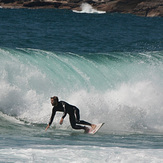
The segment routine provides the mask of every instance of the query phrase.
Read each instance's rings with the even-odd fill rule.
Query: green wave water
[[[5,114],[19,118],[32,123],[47,123],[51,112],[49,98],[54,95],[57,95],[63,99],[77,106],[85,113],[84,117],[87,119],[90,118],[96,123],[104,120],[109,123],[104,126],[111,131],[113,130],[120,131],[134,131],[136,132],[149,130],[162,132],[162,118],[163,114],[162,109],[162,81],[163,75],[162,56],[162,52],[130,53],[125,52],[117,53],[88,54],[62,53],[58,53],[40,50],[30,49],[1,49],[1,82],[0,111]],[[104,114],[98,115],[99,111]],[[119,124],[124,124],[120,126]]]

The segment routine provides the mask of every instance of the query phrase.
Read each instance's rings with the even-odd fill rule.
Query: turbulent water
[[[163,161],[163,61],[163,19],[158,17],[156,18],[146,18],[123,14],[100,14],[97,10],[95,14],[87,14],[61,10],[51,10],[5,9],[1,8],[0,11],[0,162],[93,162],[150,162],[159,163]],[[93,135],[84,134],[83,131],[77,131],[72,129],[69,123],[68,115],[65,119],[63,125],[59,125],[59,121],[62,114],[57,112],[51,128],[45,133],[45,128],[51,115],[50,96],[57,95],[60,99],[77,106],[80,110],[81,118],[93,123],[97,123],[106,122],[97,134]]]

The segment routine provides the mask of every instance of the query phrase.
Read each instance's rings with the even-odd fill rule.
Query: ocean
[[[67,10],[45,9],[6,9],[0,8],[0,162],[5,163],[42,163],[46,162],[77,163],[129,163],[133,162],[148,163],[158,163],[163,162],[163,47],[163,18],[159,17],[148,18],[146,17],[140,17],[128,14],[106,13],[84,9],[80,12]],[[57,113],[51,127],[46,132],[45,129],[51,116],[52,108],[50,101],[50,97],[56,95],[60,99],[76,106],[80,109],[81,119],[96,124],[104,122],[106,124],[94,135],[85,134],[80,130],[75,130],[71,128],[69,121],[68,114],[65,119],[63,125],[59,125],[59,121],[63,113]]]

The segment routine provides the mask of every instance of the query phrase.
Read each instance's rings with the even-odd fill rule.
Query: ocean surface
[[[97,12],[88,6],[80,12],[66,10],[44,9],[33,10],[29,9],[6,9],[0,8],[0,162],[4,163],[59,163],[131,163],[135,162],[140,163],[159,163],[163,162],[163,18],[159,17],[148,18],[125,14]],[[51,115],[52,109],[50,102],[50,97],[56,95],[61,99],[80,108],[81,119],[97,124],[103,122],[106,124],[94,135],[85,134],[80,130],[73,130],[70,125],[68,115],[67,115],[62,126],[58,124],[62,113],[57,113],[51,127],[45,133],[45,129],[49,121]]]

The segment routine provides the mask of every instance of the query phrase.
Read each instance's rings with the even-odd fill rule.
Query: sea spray
[[[99,11],[93,8],[90,4],[86,3],[82,3],[80,7],[81,9],[81,11],[73,10],[73,12],[80,13],[87,13],[91,14],[94,13],[99,14],[103,14],[107,12],[103,11]]]

